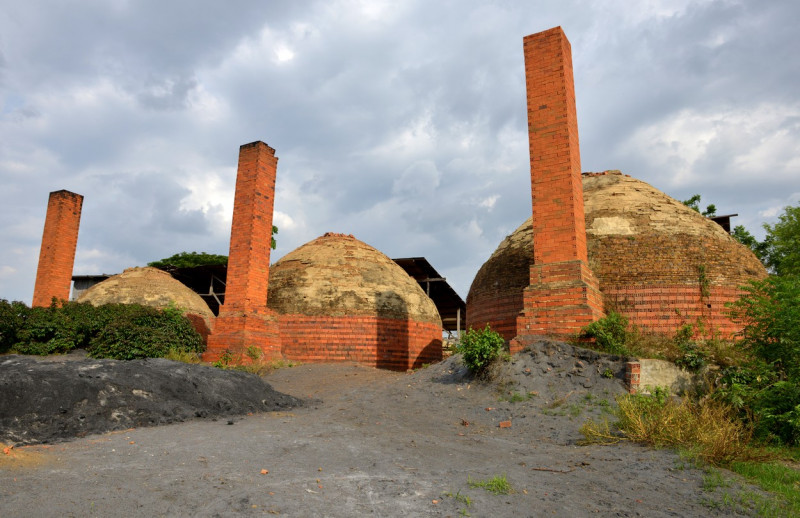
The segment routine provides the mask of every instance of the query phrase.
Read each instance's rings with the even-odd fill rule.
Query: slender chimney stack
[[[83,196],[64,190],[50,192],[40,252],[32,306],[50,306],[53,297],[62,302],[69,299],[72,275],[81,215]]]
[[[224,354],[229,354],[237,361],[248,361],[251,355],[246,354],[254,347],[261,351],[262,357],[273,359],[280,358],[280,342],[276,317],[267,307],[267,300],[276,173],[278,159],[273,149],[263,142],[259,141],[240,146],[227,273],[225,299],[214,325],[214,329],[209,339],[204,359],[210,361],[218,360]]]
[[[517,336],[544,335],[563,336],[574,335],[580,328],[602,316],[602,299],[597,281],[588,265],[577,120],[570,44],[560,26],[523,38],[526,76],[533,218],[534,264],[531,268],[530,286],[524,291],[524,309],[517,322]],[[515,340],[511,349],[521,347],[520,340]]]

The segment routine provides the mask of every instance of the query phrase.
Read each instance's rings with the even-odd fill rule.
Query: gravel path
[[[471,379],[456,357],[410,374],[381,371],[353,364],[307,365],[278,370],[264,378],[276,390],[308,401],[304,406],[231,418],[197,418],[178,424],[128,429],[52,444],[15,447],[0,458],[0,517],[55,516],[385,516],[685,516],[744,515],[744,508],[722,503],[726,493],[735,499],[743,489],[738,483],[712,492],[703,491],[705,473],[670,452],[624,443],[613,446],[578,446],[579,427],[588,416],[606,416],[615,395],[623,392],[620,359],[574,349],[564,344],[543,342],[498,368],[491,383]],[[503,475],[514,490],[511,494],[495,494],[469,484]]]

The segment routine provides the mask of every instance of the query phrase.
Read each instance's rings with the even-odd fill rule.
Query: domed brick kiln
[[[684,323],[704,322],[707,331],[730,335],[738,329],[726,316],[725,304],[737,299],[741,293],[739,287],[751,280],[766,277],[766,270],[751,251],[737,242],[716,223],[647,184],[616,171],[602,173],[586,173],[582,177],[589,265],[599,281],[605,306],[620,311],[642,328],[671,335]],[[523,289],[529,285],[529,268],[533,260],[533,243],[530,217],[512,234],[504,239],[486,263],[481,267],[472,284],[467,299],[467,326],[479,329],[488,324],[509,340],[517,335],[516,320],[523,307]]]
[[[138,304],[156,307],[162,309],[174,304],[183,310],[185,315],[190,319],[205,340],[213,327],[215,316],[199,295],[175,279],[168,273],[152,267],[136,267],[126,269],[123,273],[111,277],[89,288],[78,298],[77,302],[88,302],[96,306],[111,303]]]
[[[411,277],[383,253],[349,235],[328,233],[287,254],[270,268],[268,295],[268,307],[278,314],[282,355],[288,359],[309,362],[355,361],[382,368],[404,370],[442,359],[442,328],[440,316],[434,304]]]

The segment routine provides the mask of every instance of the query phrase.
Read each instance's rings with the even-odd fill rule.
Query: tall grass
[[[710,398],[695,403],[687,397],[680,400],[665,398],[656,398],[643,395],[625,395],[617,398],[618,407],[617,416],[619,420],[616,425],[620,433],[613,431],[608,423],[589,421],[580,428],[588,443],[611,443],[624,439],[649,444],[658,447],[671,447],[686,451],[693,457],[716,466],[727,466],[736,461],[764,460],[774,456],[767,451],[751,445],[753,431],[751,425],[738,419],[735,411],[731,407]]]

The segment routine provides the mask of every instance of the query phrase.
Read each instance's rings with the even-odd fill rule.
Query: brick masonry
[[[584,197],[586,205],[587,251],[592,271],[599,281],[604,307],[617,310],[646,332],[673,335],[680,326],[689,323],[701,323],[701,335],[730,338],[741,329],[727,315],[726,304],[737,300],[742,293],[739,287],[766,276],[766,270],[750,250],[738,243],[715,223],[647,184],[612,170],[602,173],[584,173]],[[467,326],[480,329],[488,323],[510,341],[516,334],[516,327],[508,324],[524,308],[523,295],[532,264],[533,250],[532,228],[529,220],[504,240],[476,276],[467,299]],[[597,232],[598,221],[616,221],[619,227],[606,232]]]
[[[299,314],[286,314],[278,316],[282,354],[288,359],[307,363],[353,361],[380,368],[403,371],[420,367],[424,364],[442,360],[441,325],[431,323],[364,315],[356,316],[314,316]]]
[[[570,45],[560,26],[523,38],[527,95],[533,222],[533,242],[534,264],[531,268],[530,286],[523,293],[523,313],[518,316],[517,328],[520,335],[572,335],[584,325],[602,316],[602,300],[597,281],[588,265],[577,121]],[[512,350],[522,345],[512,342]]]
[[[228,351],[237,361],[246,361],[250,356],[245,354],[250,347],[257,347],[261,352],[261,357],[269,360],[280,358],[280,336],[277,326],[277,317],[267,306],[274,198],[277,164],[278,160],[273,149],[263,142],[258,141],[240,146],[226,285],[226,298],[217,318],[203,358],[207,361],[215,361]]]
[[[631,394],[635,394],[639,391],[641,382],[641,363],[638,361],[632,361],[626,363],[625,379],[628,389]]]
[[[32,306],[49,306],[54,297],[58,300],[65,301],[69,299],[70,290],[82,208],[83,196],[64,190],[50,192],[41,246]]]

